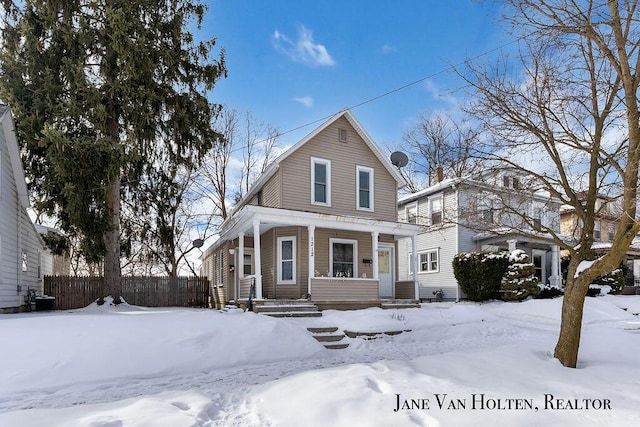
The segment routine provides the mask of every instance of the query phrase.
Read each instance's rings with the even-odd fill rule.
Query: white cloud
[[[298,40],[294,42],[284,34],[275,29],[272,39],[274,46],[277,50],[284,53],[294,61],[304,63],[313,66],[332,66],[336,64],[335,60],[331,56],[324,45],[314,43],[312,31],[301,25],[298,30]]]
[[[292,98],[293,100],[294,101],[299,103],[308,108],[312,107],[314,100],[312,97],[308,96],[304,96],[302,97],[296,97]]]
[[[386,43],[382,46],[381,50],[382,54],[389,54],[394,52],[397,50],[395,46],[394,46],[390,44]]]

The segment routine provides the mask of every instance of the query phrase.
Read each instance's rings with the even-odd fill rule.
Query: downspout
[[[460,221],[456,220],[455,225],[455,236],[456,234],[455,243],[455,254],[459,254],[459,242],[460,238],[459,227],[459,222]],[[455,183],[451,186],[454,191],[456,202],[456,218],[459,218],[460,206],[458,189],[456,187]],[[456,303],[460,301],[460,287],[456,280]],[[444,210],[444,205],[443,208]]]

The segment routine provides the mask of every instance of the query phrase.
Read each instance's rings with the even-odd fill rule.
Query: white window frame
[[[331,161],[326,159],[311,157],[311,203],[313,205],[326,206],[331,207]],[[316,201],[315,186],[315,164],[320,164],[326,166],[326,202],[320,202]]]
[[[219,276],[220,274],[219,281],[218,285],[224,285],[225,268],[224,267],[224,250],[220,250],[222,251],[219,251]]]
[[[277,284],[285,285],[286,284],[295,284],[296,282],[297,247],[296,236],[283,236],[277,238]],[[292,259],[288,259],[286,260],[282,258],[282,242],[291,240],[292,244]],[[292,261],[292,279],[288,280],[283,280],[283,274],[282,263],[285,261]]]
[[[368,211],[373,212],[374,210],[374,169],[369,167],[357,165],[356,168],[356,210]],[[368,174],[369,194],[369,207],[365,207],[361,206],[360,191],[360,172],[365,172]]]
[[[432,225],[442,225],[444,221],[444,200],[442,195],[438,195],[438,196],[427,199],[429,200],[429,224]],[[433,217],[434,212],[433,208],[433,204],[437,201],[441,202],[440,203],[440,221],[434,224]]]
[[[607,238],[609,242],[613,241],[615,234],[615,224],[610,222],[610,223],[607,224]]]
[[[417,253],[419,257],[418,262],[418,274],[424,274],[439,273],[440,259],[439,248],[435,248],[422,251],[418,251]],[[408,254],[409,262],[409,274],[413,274],[413,255],[411,252]],[[431,255],[435,254],[435,260],[437,268],[431,269],[433,260]],[[426,258],[426,261],[425,261],[427,268],[423,269],[423,265],[422,258],[423,254]]]
[[[351,278],[358,278],[358,241],[356,240],[350,239],[330,238],[329,243],[329,268],[330,276],[334,278],[333,259],[333,247],[334,243],[349,244],[353,244],[353,270]]]
[[[408,223],[417,224],[418,224],[418,202],[414,202],[414,203],[406,205],[404,209],[404,221]],[[414,209],[414,222],[409,221],[409,212]]]
[[[244,259],[242,259],[241,263],[242,273],[244,277],[249,276],[254,274],[254,268],[253,251],[248,251],[246,247],[243,254],[243,258],[249,257],[250,259],[250,272],[246,273],[244,269],[246,265]],[[240,253],[238,249],[236,249],[236,253]]]
[[[594,223],[594,230],[593,235],[594,241],[602,241],[602,231],[601,222],[600,220],[596,220]]]

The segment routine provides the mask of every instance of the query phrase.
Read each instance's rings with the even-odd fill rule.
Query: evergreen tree
[[[211,123],[219,109],[206,98],[218,79],[226,75],[223,52],[214,55],[215,39],[197,42],[188,28],[200,28],[207,7],[194,0],[108,0],[46,1],[27,0],[16,3],[6,0],[3,5],[2,44],[0,50],[0,99],[11,105],[25,156],[25,162],[31,188],[39,197],[38,210],[57,217],[63,229],[82,236],[84,252],[94,261],[104,257],[105,293],[118,297],[120,293],[120,205],[123,197],[143,202],[137,182],[152,170],[160,149],[163,161],[177,165],[191,163],[207,151],[218,136],[212,129]]]

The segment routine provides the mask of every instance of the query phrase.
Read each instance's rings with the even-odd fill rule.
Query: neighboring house
[[[399,243],[399,260],[400,278],[411,278],[417,268],[418,274],[420,299],[436,299],[436,293],[444,299],[457,301],[465,297],[454,276],[452,261],[456,254],[464,252],[524,250],[536,267],[536,273],[542,283],[561,284],[559,247],[541,240],[546,234],[543,230],[550,229],[559,234],[559,215],[560,203],[551,197],[522,190],[522,177],[515,173],[503,172],[480,178],[483,181],[467,178],[445,179],[436,176],[436,184],[419,192],[400,198],[398,206],[398,214],[401,221],[424,226],[423,232],[418,236],[416,249],[412,249],[412,242],[405,241]],[[532,219],[527,223],[518,212],[527,213]]]
[[[42,256],[44,248],[43,243],[40,237],[28,215],[29,199],[15,128],[10,108],[5,105],[0,105],[0,311],[17,311],[23,306],[29,289],[33,289],[42,294]]]
[[[69,256],[66,252],[59,254],[55,254],[45,245],[45,249],[42,256],[42,274],[45,276],[70,276],[70,260]],[[64,235],[59,230],[42,225],[36,224],[35,226],[37,231],[41,235],[43,240],[48,236],[58,239],[64,239]]]
[[[595,206],[596,212],[594,227],[594,241],[592,248],[596,255],[602,255],[610,250],[619,220],[619,211],[616,205],[616,199],[603,195],[598,195]],[[567,205],[563,205],[560,211],[560,225],[562,233],[570,236],[579,237],[582,232],[582,225],[575,211],[574,207]],[[632,275],[627,275],[627,284],[630,285],[640,286],[640,241],[636,238],[628,249],[626,255],[625,261]]]
[[[220,304],[235,300],[246,300],[253,284],[256,299],[296,299],[304,297],[336,306],[343,302],[357,301],[372,305],[386,298],[417,298],[416,279],[406,278],[399,284],[396,265],[397,239],[408,237],[414,241],[421,227],[396,221],[397,190],[404,185],[404,180],[349,110],[343,110],[289,149],[273,162],[234,209],[229,218],[222,224],[220,238],[202,254],[202,271],[211,281]]]

